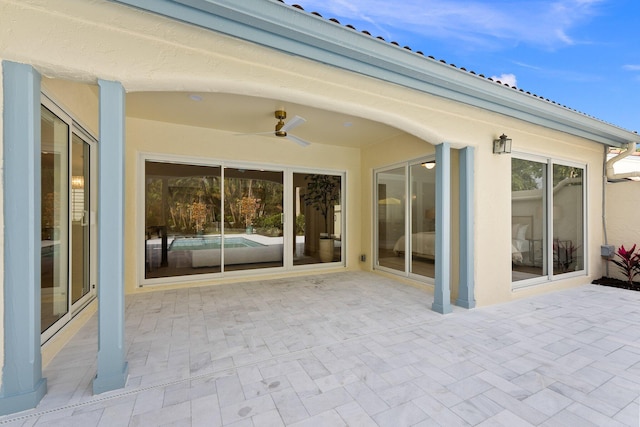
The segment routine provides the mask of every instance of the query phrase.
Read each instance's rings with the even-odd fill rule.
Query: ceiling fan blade
[[[310,145],[312,143],[290,134],[285,137],[293,141],[302,147],[306,147]]]
[[[284,125],[281,130],[282,131],[287,132],[300,125],[306,122],[306,119],[303,118],[299,116],[295,116],[286,123]]]

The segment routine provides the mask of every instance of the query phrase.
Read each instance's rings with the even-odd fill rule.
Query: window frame
[[[512,152],[512,159],[517,159],[545,164],[546,170],[545,182],[543,190],[546,198],[545,214],[544,218],[546,243],[544,261],[548,267],[547,273],[537,277],[511,282],[513,291],[575,277],[587,276],[589,272],[589,248],[587,243],[589,238],[588,227],[588,208],[589,204],[588,195],[589,170],[587,163],[550,156],[545,156],[521,152]],[[582,176],[582,213],[583,265],[581,270],[562,273],[554,273],[553,262],[553,249],[554,233],[553,224],[554,204],[553,185],[547,185],[553,182],[553,169],[555,165],[579,168],[583,171]],[[512,170],[510,166],[510,185],[512,182]],[[509,209],[513,217],[511,203]]]
[[[40,98],[40,106],[46,109],[68,126],[67,173],[69,194],[67,198],[67,238],[68,242],[66,266],[67,272],[67,312],[41,333],[41,346],[43,346],[64,329],[67,324],[69,323],[97,297],[97,227],[96,218],[97,196],[97,158],[99,154],[99,140],[73,114],[59,103],[43,87]],[[90,198],[89,225],[90,241],[88,250],[90,250],[89,267],[90,290],[74,303],[71,290],[72,282],[72,210],[71,185],[72,169],[71,156],[72,144],[74,134],[90,147],[89,171],[90,181]]]
[[[371,207],[372,211],[373,225],[371,228],[372,238],[372,252],[373,256],[372,265],[372,269],[422,282],[433,285],[435,285],[435,277],[431,277],[418,274],[412,271],[412,256],[411,239],[405,239],[404,270],[399,270],[381,265],[379,261],[379,223],[378,194],[379,174],[396,169],[402,168],[404,171],[404,183],[403,183],[405,199],[403,202],[405,211],[404,218],[404,236],[410,236],[412,232],[413,217],[412,200],[408,195],[412,194],[411,167],[420,164],[431,162],[435,162],[436,158],[435,154],[431,154],[375,168],[372,172],[372,203]]]
[[[152,152],[138,152],[137,172],[139,192],[136,196],[136,209],[138,213],[136,220],[137,231],[136,236],[136,251],[138,260],[136,264],[136,288],[173,285],[200,282],[215,279],[243,277],[253,277],[263,274],[277,274],[289,272],[309,270],[328,269],[347,266],[347,251],[349,231],[347,224],[347,171],[316,168],[310,168],[268,163],[200,157]],[[147,161],[165,163],[178,163],[187,165],[220,167],[222,184],[224,185],[224,168],[252,169],[279,172],[283,173],[283,239],[283,266],[277,267],[223,271],[215,273],[206,273],[194,275],[171,276],[159,278],[145,278],[145,214],[146,182],[145,164]],[[334,175],[341,177],[341,221],[344,227],[342,243],[341,261],[304,265],[294,265],[292,255],[294,240],[291,235],[291,221],[295,221],[293,217],[293,173]]]

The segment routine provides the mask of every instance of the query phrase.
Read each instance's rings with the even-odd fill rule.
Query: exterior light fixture
[[[504,133],[499,137],[500,138],[493,141],[493,154],[511,154],[512,139],[508,138]]]
[[[435,168],[436,164],[435,161],[429,161],[421,164],[421,166],[425,167],[425,168],[430,170],[434,168]]]

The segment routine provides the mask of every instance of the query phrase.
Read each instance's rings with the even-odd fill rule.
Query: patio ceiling
[[[173,123],[182,125],[215,129],[236,134],[268,132],[274,131],[277,120],[274,116],[275,110],[284,109],[287,113],[286,122],[297,115],[308,120],[289,133],[313,143],[360,148],[366,145],[373,145],[387,140],[403,133],[400,129],[366,119],[279,100],[220,93],[168,92],[134,92],[126,95],[127,116],[138,118]],[[295,142],[283,139],[283,143],[291,145]],[[263,137],[276,138],[272,133]]]

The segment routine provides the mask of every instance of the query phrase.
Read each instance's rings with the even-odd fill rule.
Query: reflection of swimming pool
[[[207,237],[184,238],[175,238],[168,249],[172,251],[181,250],[183,251],[190,250],[220,249],[222,240],[220,236],[205,236]],[[224,242],[224,249],[240,248],[259,247],[265,246],[257,242],[241,237],[225,237]]]

